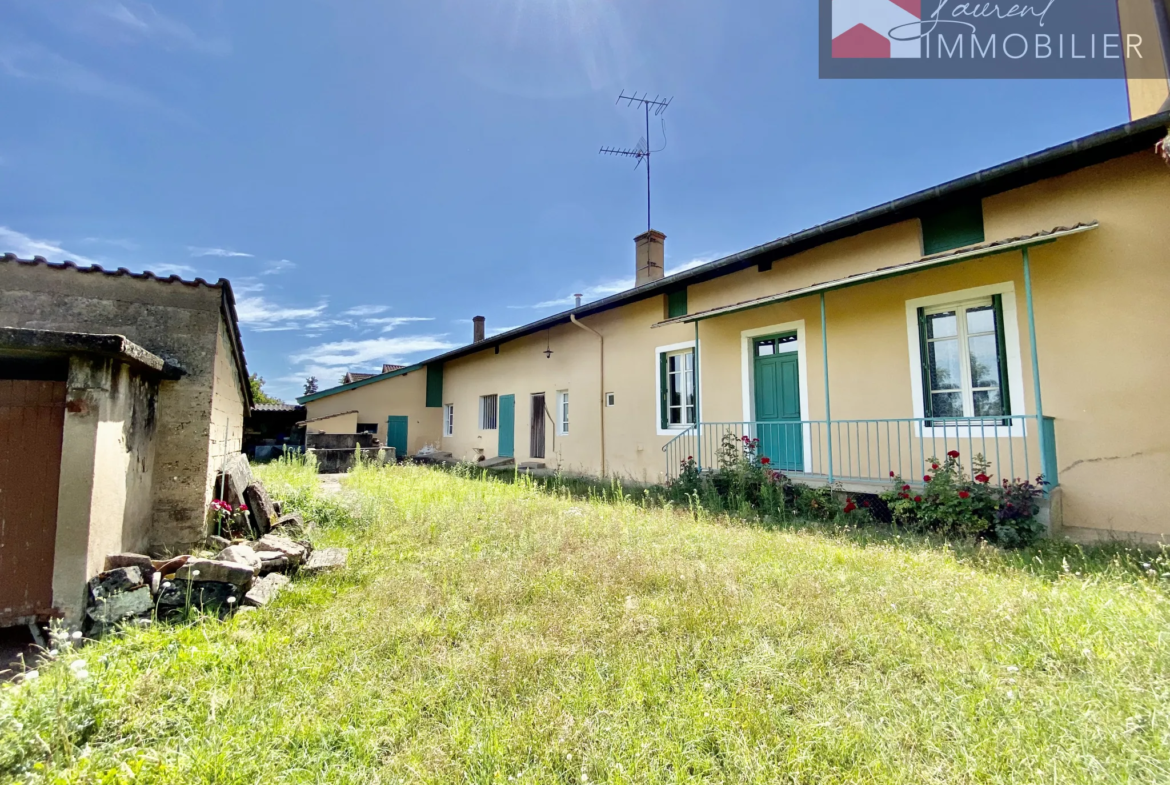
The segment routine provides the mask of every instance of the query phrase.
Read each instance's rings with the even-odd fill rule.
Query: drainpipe
[[[822,290],[820,297],[821,332],[823,356],[825,404],[828,456],[828,479],[830,486],[834,482],[832,417],[831,413],[829,375],[826,322],[825,295]]]
[[[1032,283],[1031,277],[1029,248],[1025,246],[1022,250],[1023,272],[1030,345],[1031,362],[1032,366],[1034,400],[1041,467],[1044,474],[1048,475],[1048,468],[1045,444],[1044,430],[1045,426],[1041,390],[1041,383],[1038,362],[1038,350],[1034,311]],[[1046,481],[1051,479],[1045,475]]]
[[[599,425],[601,466],[601,472],[602,478],[606,476],[605,424],[604,344],[604,337],[596,330],[580,322],[574,313],[569,315],[571,323],[597,336],[599,340]]]

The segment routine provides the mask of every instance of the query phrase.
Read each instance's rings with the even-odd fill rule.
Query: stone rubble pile
[[[232,541],[216,536],[207,537],[207,551],[158,560],[140,554],[122,553],[107,556],[104,571],[89,581],[85,626],[87,634],[96,638],[120,624],[146,622],[171,615],[190,607],[226,615],[245,608],[264,607],[291,583],[289,575],[321,573],[345,567],[348,549],[313,549],[308,541],[300,538],[313,527],[296,514],[282,515],[259,483],[252,479],[246,460],[234,464],[225,484],[232,494],[245,498],[263,535],[254,541],[240,540]]]

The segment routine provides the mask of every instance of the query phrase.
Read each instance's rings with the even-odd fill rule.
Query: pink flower
[[[750,442],[750,437],[746,435],[742,437],[742,442],[746,443]]]
[[[902,491],[909,491],[911,488],[911,486],[907,484],[902,486]]]
[[[956,459],[960,457],[960,452],[957,450],[952,450],[947,453],[948,457]]]
[[[986,484],[990,481],[990,477],[983,473],[981,473],[974,476],[975,481]]]
[[[961,490],[963,491],[959,491],[958,496],[962,499],[966,499],[970,497],[970,493],[965,490]]]
[[[765,457],[760,458],[760,462],[762,465],[766,465],[770,464],[770,458],[769,458],[765,456]]]
[[[939,468],[939,464],[935,463],[933,463],[932,462],[931,467],[933,470],[937,470]]]
[[[915,502],[920,502],[922,501],[922,497],[920,496],[915,496],[914,499]]]
[[[923,480],[925,482],[930,482],[932,479],[932,477],[928,475],[924,475]]]
[[[889,475],[891,478],[895,477],[895,472],[891,470],[889,473]]]

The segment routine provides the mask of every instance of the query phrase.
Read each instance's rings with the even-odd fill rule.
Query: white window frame
[[[754,339],[764,336],[795,332],[796,338],[792,349],[786,349],[784,353],[796,350],[798,357],[799,396],[801,420],[810,421],[808,375],[806,341],[806,324],[804,319],[790,322],[775,324],[741,331],[741,374],[743,417],[744,422],[754,422]],[[811,446],[811,425],[806,425],[802,428],[804,473],[811,472],[812,451]]]
[[[918,309],[935,310],[941,307],[969,305],[972,301],[983,300],[998,294],[1001,298],[1007,373],[1008,377],[1006,381],[1011,418],[1027,414],[1022,365],[1020,335],[1017,314],[1014,282],[1006,282],[907,300],[906,304],[908,339],[910,358],[910,379],[914,418],[925,418]],[[962,437],[978,438],[982,435],[1001,437],[1023,437],[1027,435],[1027,419],[1011,419],[1010,425],[982,426],[975,427],[951,425],[933,426],[916,422],[916,434],[921,437],[957,438]]]
[[[556,431],[558,436],[565,436],[569,434],[569,421],[568,414],[569,394],[569,390],[558,390],[556,393]]]
[[[449,437],[453,436],[453,412],[454,406],[451,402],[443,405],[443,434],[445,437]]]
[[[499,394],[479,395],[479,415],[478,420],[479,430],[488,430],[493,431],[498,430],[499,408]],[[494,398],[496,404],[495,415],[496,423],[489,427],[486,422],[486,400],[489,398]]]
[[[665,429],[662,428],[662,383],[660,369],[664,354],[672,354],[689,350],[694,351],[696,345],[694,340],[685,342],[656,347],[653,367],[655,398],[655,426],[657,435],[664,436],[674,436],[683,431],[694,426],[694,424],[684,424],[669,426]],[[698,393],[698,407],[697,418],[701,423],[702,417],[703,396]],[[701,385],[702,371],[699,367],[699,381]],[[701,340],[698,355],[701,361]],[[696,391],[701,394],[701,389]]]

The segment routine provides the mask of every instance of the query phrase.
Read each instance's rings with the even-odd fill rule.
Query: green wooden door
[[[515,421],[515,396],[510,394],[498,396],[498,457],[514,457]]]
[[[776,339],[760,339],[755,342],[754,365],[755,419],[758,423],[756,436],[760,440],[758,456],[768,458],[772,467],[784,471],[803,471],[803,451],[798,364],[797,352],[775,353],[784,343],[775,343]]]
[[[406,457],[408,440],[407,438],[409,417],[405,416],[390,416],[387,420],[387,433],[386,446],[395,448],[396,454],[396,459],[401,460]]]

